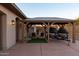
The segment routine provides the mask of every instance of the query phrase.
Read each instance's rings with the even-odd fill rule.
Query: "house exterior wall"
[[[16,25],[12,25],[11,22],[12,20],[16,20],[17,15],[16,15],[6,8],[4,6],[0,5],[0,11],[1,11],[6,14],[6,20],[5,18],[6,22],[5,24],[6,28],[5,35],[6,35],[5,38],[6,43],[5,41],[6,45],[5,43],[6,47],[5,49],[7,49],[13,46],[14,44],[15,46],[16,40]]]

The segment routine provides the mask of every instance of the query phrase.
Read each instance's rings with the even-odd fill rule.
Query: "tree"
[[[76,24],[79,24],[79,18],[76,19]]]

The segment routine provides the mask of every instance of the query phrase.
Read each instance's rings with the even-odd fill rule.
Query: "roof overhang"
[[[15,4],[16,3],[0,3],[2,5],[6,8],[8,9],[15,14],[23,19],[27,19],[27,18],[24,14]]]
[[[48,17],[42,18],[38,17],[40,18],[32,18],[26,19],[26,21],[34,24],[40,24],[44,22],[46,23],[50,22],[48,23],[60,24],[66,24],[70,23],[75,22],[75,20],[63,18],[55,17],[57,18],[54,17],[50,18],[50,16],[47,20],[46,18]]]

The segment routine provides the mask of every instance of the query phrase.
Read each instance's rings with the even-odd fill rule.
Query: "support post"
[[[48,27],[47,25],[48,31],[48,42],[49,40],[49,21],[48,23]]]
[[[22,22],[22,39],[21,41],[23,44],[24,40],[24,22]]]
[[[75,23],[72,23],[72,43],[75,43],[76,42],[75,35]]]
[[[27,37],[28,34],[28,30],[27,26],[29,23],[28,21],[26,24],[26,39],[28,36]]]
[[[44,38],[46,38],[46,23],[44,22],[43,21],[43,25],[42,25],[44,29]],[[43,26],[44,24],[45,26]]]

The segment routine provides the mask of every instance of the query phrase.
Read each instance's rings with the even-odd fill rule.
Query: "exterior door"
[[[2,50],[2,23],[1,14],[0,17],[0,50]]]

